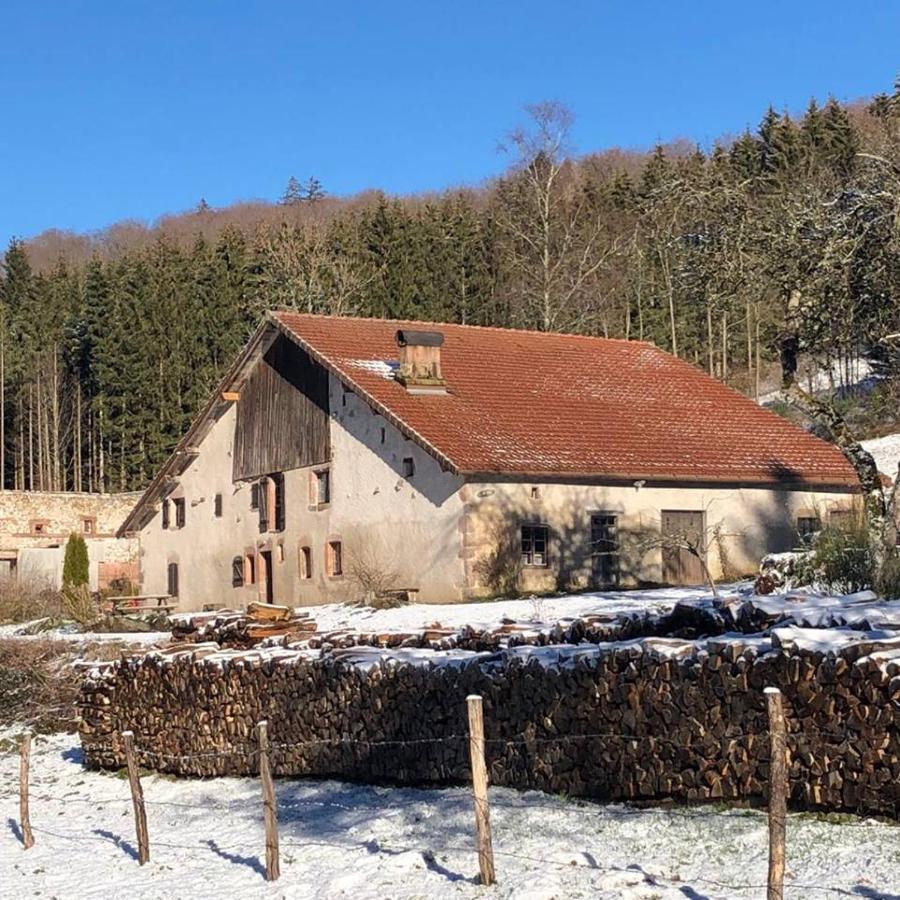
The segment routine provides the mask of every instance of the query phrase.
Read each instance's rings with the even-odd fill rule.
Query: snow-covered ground
[[[459,628],[468,625],[478,628],[496,627],[504,619],[525,622],[555,623],[589,615],[612,615],[636,613],[663,613],[672,609],[676,603],[709,599],[709,592],[701,588],[666,588],[652,590],[596,592],[555,597],[454,604],[413,604],[385,610],[336,604],[303,607],[317,623],[319,631],[346,629],[370,631],[399,631],[419,629],[437,623],[449,628]]]
[[[867,393],[877,385],[879,380],[868,360],[860,358],[851,363],[850,379],[847,383],[847,374],[842,363],[833,362],[830,367],[824,367],[817,363],[812,364],[808,361],[802,362],[796,377],[797,383],[803,390],[815,394],[837,394],[850,395]],[[785,400],[785,394],[780,388],[759,395],[758,403],[767,406]]]
[[[175,780],[153,776],[144,777],[152,860],[143,868],[138,865],[128,781],[114,774],[83,771],[76,740],[68,735],[36,739],[33,752],[31,816],[36,843],[23,851],[18,835],[17,756],[8,753],[0,757],[0,813],[5,825],[0,841],[0,896],[84,900],[117,897],[203,900],[207,898],[442,898],[446,897],[617,898],[648,900],[754,898],[764,895],[768,839],[764,815],[758,812],[710,808],[654,810],[576,802],[540,794],[490,789],[497,886],[487,891],[478,885],[471,796],[467,789],[391,789],[333,781],[278,780],[282,878],[272,885],[263,881],[264,843],[260,787],[255,779]],[[900,828],[867,820],[847,820],[842,825],[811,816],[789,816],[787,897],[894,898],[900,879]]]
[[[0,639],[9,638],[28,640],[58,640],[76,643],[99,642],[118,642],[137,645],[149,645],[167,641],[171,638],[170,632],[82,632],[73,625],[68,625],[43,631],[28,633],[38,620],[28,622],[0,625]]]
[[[892,479],[896,477],[900,460],[900,433],[896,433],[861,442],[862,446],[873,456],[878,470]]]

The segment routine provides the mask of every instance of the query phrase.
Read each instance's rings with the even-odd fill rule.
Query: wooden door
[[[593,585],[600,588],[613,586],[618,583],[618,539],[617,516],[613,514],[596,514],[591,516],[591,556]]]
[[[271,551],[261,551],[260,555],[262,562],[260,576],[263,580],[264,595],[264,599],[266,603],[270,604],[274,603],[273,575],[273,564],[272,566],[273,555]]]
[[[703,511],[680,511],[664,510],[661,515],[661,528],[663,540],[662,555],[662,579],[664,583],[674,585],[689,585],[702,584],[705,580],[700,560],[685,547],[680,545],[688,543],[701,548],[700,553],[705,556],[706,550],[704,537],[705,525],[705,516]]]

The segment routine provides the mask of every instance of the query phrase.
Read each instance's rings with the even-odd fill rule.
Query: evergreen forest
[[[332,197],[319,181],[290,179],[281,199],[214,209],[202,200],[190,212],[165,217],[152,225],[124,222],[89,236],[54,231],[8,244],[0,271],[0,472],[3,488],[88,491],[141,489],[163,461],[267,308],[286,308],[322,314],[387,317],[570,332],[651,341],[754,397],[780,382],[824,372],[837,384],[852,384],[863,360],[882,376],[878,398],[887,423],[900,397],[900,139],[900,83],[892,92],[855,104],[811,101],[802,115],[768,109],[755,129],[704,150],[681,141],[644,152],[613,149],[579,156],[568,146],[572,114],[556,102],[530,106],[524,125],[506,138],[507,167],[502,175],[480,186],[427,195],[389,196],[375,190],[347,198]]]

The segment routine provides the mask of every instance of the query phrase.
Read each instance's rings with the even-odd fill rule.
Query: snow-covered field
[[[202,900],[206,898],[408,898],[414,897],[619,898],[660,899],[762,897],[766,878],[767,836],[764,816],[758,812],[709,808],[656,810],[573,802],[540,794],[491,788],[492,821],[498,885],[488,891],[478,886],[471,797],[468,789],[391,789],[332,781],[278,780],[282,878],[272,885],[263,881],[264,845],[260,788],[254,779],[175,780],[146,775],[143,781],[148,814],[152,861],[138,866],[128,781],[114,774],[83,771],[76,739],[66,735],[36,739],[33,752],[31,816],[36,844],[23,851],[18,835],[17,756],[8,753],[0,757],[0,813],[5,825],[0,842],[0,897],[78,899],[118,897]],[[791,815],[788,824],[788,897],[892,898],[900,882],[900,828],[861,819],[838,824],[809,816]]]
[[[151,863],[138,866],[128,781],[120,775],[84,771],[77,736],[36,737],[33,751],[31,817],[37,844],[27,852],[20,846],[15,726],[0,734],[0,899],[30,897],[81,900],[118,897],[199,900],[206,898],[441,898],[445,897],[588,898],[723,900],[764,896],[767,860],[767,825],[762,812],[718,808],[641,809],[615,804],[598,804],[492,787],[490,797],[498,884],[489,890],[478,885],[471,792],[466,788],[419,789],[380,787],[325,780],[277,780],[282,878],[275,884],[266,883],[260,783],[251,778],[183,779],[146,775],[143,780],[151,844]],[[788,826],[788,897],[900,899],[900,827],[863,819],[790,815]],[[320,630],[408,631],[439,622],[446,627],[495,626],[503,620],[549,623],[598,614],[666,613],[678,602],[709,603],[710,595],[698,589],[661,589],[443,606],[412,605],[386,611],[335,605],[308,608]],[[864,622],[893,630],[898,615],[868,592],[843,598],[793,592],[752,601],[772,615],[790,614],[796,626]],[[168,634],[100,635],[105,639],[166,640]],[[747,599],[748,585],[733,585],[724,594]],[[846,639],[847,633],[816,630],[814,636]],[[807,637],[800,627],[780,630]],[[73,640],[92,640],[94,635],[72,635]]]

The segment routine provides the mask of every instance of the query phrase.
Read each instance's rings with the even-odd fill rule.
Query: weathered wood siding
[[[268,474],[328,461],[330,454],[328,383],[327,372],[298,347],[284,337],[278,337],[242,387],[237,405],[233,461],[233,475],[235,480],[255,478]]]

